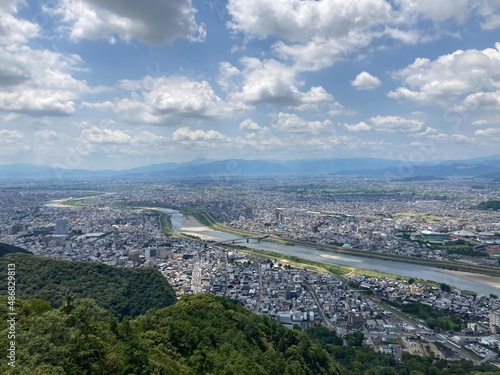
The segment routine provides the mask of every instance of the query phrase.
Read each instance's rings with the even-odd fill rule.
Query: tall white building
[[[493,333],[500,333],[500,312],[496,311],[490,313],[490,331]]]

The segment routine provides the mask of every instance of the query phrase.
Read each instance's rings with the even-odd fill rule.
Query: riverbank
[[[198,237],[202,240],[207,241],[217,241],[221,239],[208,235],[202,233],[211,230],[208,226],[204,225],[198,221],[198,219],[190,215],[185,215],[182,223],[180,233],[185,235]]]
[[[491,286],[498,289],[498,295],[500,295],[500,278],[490,276],[481,274],[470,273],[461,271],[448,270],[444,269],[440,269],[436,271],[442,273],[449,275],[456,276],[457,278],[464,279],[475,282]]]
[[[453,287],[465,290],[469,290],[482,295],[498,294],[498,283],[500,278],[485,275],[479,272],[467,272],[454,270],[444,270],[443,265],[428,259],[426,264],[416,264],[400,258],[396,259],[385,259],[382,254],[371,254],[372,256],[366,256],[360,251],[356,251],[352,254],[342,251],[328,250],[318,244],[310,244],[306,245],[295,243],[291,246],[288,242],[284,244],[275,244],[267,239],[259,242],[252,242],[248,244],[242,241],[242,251],[246,246],[249,250],[266,251],[271,252],[277,258],[285,255],[298,262],[304,259],[306,264],[310,262],[318,262],[323,264],[314,264],[322,267],[325,262],[331,265],[346,266],[360,271],[365,270],[382,274],[394,274],[402,278],[412,278],[431,281],[435,283],[445,283]],[[257,234],[253,234],[233,233],[229,234],[221,224],[217,224],[208,226],[201,223],[192,215],[187,215],[191,217],[183,223],[182,232],[188,233],[197,237],[202,240],[223,241],[230,241],[235,237],[242,237],[257,238]],[[226,246],[237,248],[237,244],[230,244]],[[456,264],[450,264],[454,269]]]
[[[455,262],[431,259],[412,257],[395,254],[388,254],[376,253],[364,250],[356,249],[348,249],[332,245],[313,243],[290,239],[285,239],[275,236],[271,236],[263,241],[270,242],[290,246],[302,246],[315,249],[332,254],[336,256],[342,257],[342,254],[352,256],[363,258],[370,258],[403,263],[420,265],[476,274],[487,275],[496,278],[500,278],[500,269]],[[261,234],[249,232],[244,230],[235,229],[219,223],[209,214],[198,212],[191,210],[183,210],[184,214],[190,216],[192,221],[191,225],[200,227],[202,226],[206,227],[206,231],[218,231],[242,237],[256,238],[261,236]],[[202,232],[200,230],[194,232]],[[209,240],[213,240],[212,236]],[[195,233],[193,235],[200,235]]]

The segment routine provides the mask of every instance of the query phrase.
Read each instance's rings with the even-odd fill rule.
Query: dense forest
[[[491,200],[483,202],[476,206],[477,209],[484,210],[500,210],[500,200]]]
[[[42,299],[48,301],[55,307],[61,306],[66,298],[92,298],[101,306],[120,319],[126,316],[134,317],[145,313],[152,308],[163,308],[176,302],[175,293],[166,279],[158,270],[143,268],[122,268],[109,266],[99,263],[56,260],[50,258],[19,253],[10,253],[0,258],[0,269],[7,270],[7,264],[15,263],[16,281],[16,292],[17,298],[26,299]],[[7,285],[7,272],[0,272],[0,285]],[[0,294],[6,294],[6,289],[0,288]]]
[[[285,328],[268,317],[259,316],[228,300],[206,294],[185,297],[174,305],[163,309],[152,309],[146,314],[134,319],[127,318],[120,322],[91,299],[77,299],[58,309],[52,309],[49,304],[39,300],[18,301],[17,308],[19,312],[16,334],[16,368],[9,368],[6,360],[1,361],[0,374],[116,374],[170,374],[174,375],[191,374],[235,375],[270,374],[308,374],[313,375],[344,374],[331,355],[305,333]],[[7,297],[0,297],[0,346],[8,349]]]
[[[0,257],[9,253],[19,253],[32,254],[29,251],[19,247],[3,243],[0,242]]]

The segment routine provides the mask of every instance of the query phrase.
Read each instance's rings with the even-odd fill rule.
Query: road
[[[201,263],[198,253],[194,259],[192,275],[191,286],[193,293],[199,293],[202,291],[201,276]]]
[[[258,263],[259,271],[259,294],[255,307],[254,311],[257,312],[259,312],[260,307],[263,295],[263,291],[262,274],[262,263],[260,262]]]

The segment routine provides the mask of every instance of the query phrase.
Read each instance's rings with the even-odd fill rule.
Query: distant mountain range
[[[215,161],[207,159],[197,159],[187,163],[166,163],[156,164],[125,170],[105,170],[93,171],[81,169],[61,169],[44,165],[22,164],[0,165],[0,179],[55,179],[106,178],[149,179],[173,177],[188,177],[199,176],[222,177],[277,175],[292,175],[311,174],[359,176],[383,176],[394,179],[406,181],[425,180],[430,176],[439,179],[455,176],[500,179],[500,155],[489,156],[467,160],[453,160],[418,163],[413,164],[403,161],[372,158],[292,160],[285,161],[275,160],[250,160],[232,159]]]

